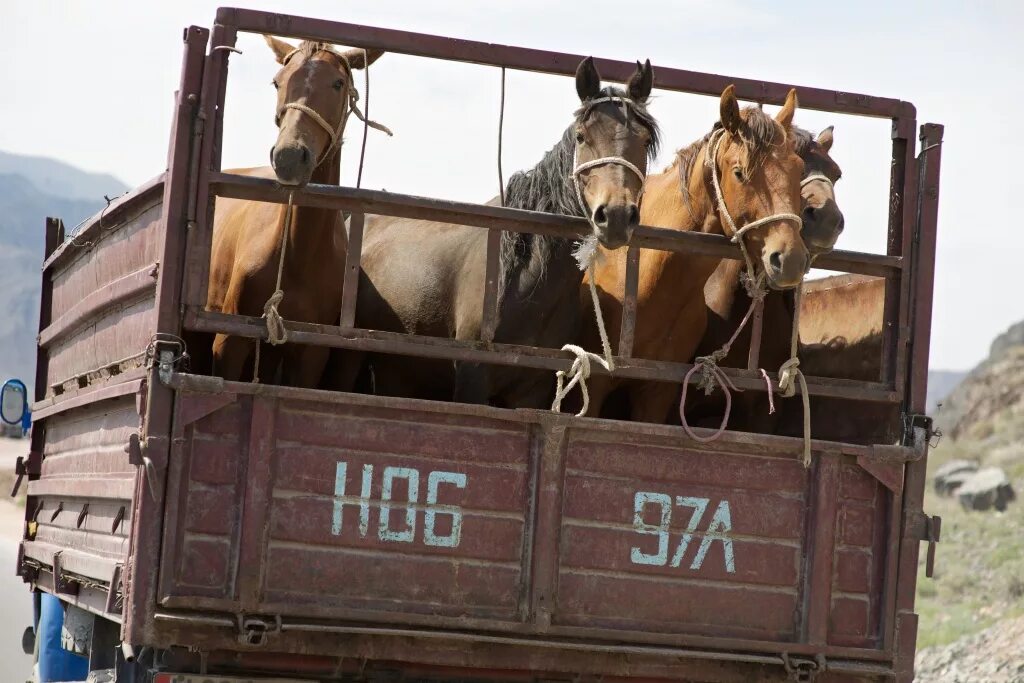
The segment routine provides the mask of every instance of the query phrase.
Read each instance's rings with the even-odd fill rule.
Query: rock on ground
[[[917,683],[1024,683],[1024,617],[1002,621],[979,633],[966,637],[946,646],[928,648],[918,652],[915,664]]]
[[[960,459],[955,459],[946,463],[937,469],[934,475],[934,489],[937,494],[943,496],[952,496],[960,486],[978,470],[978,464],[972,461]]]
[[[1003,470],[997,467],[986,467],[976,472],[957,489],[957,496],[962,507],[968,510],[988,510],[993,508],[1000,511],[1005,510],[1008,503],[1015,499],[1015,494],[1008,478]]]

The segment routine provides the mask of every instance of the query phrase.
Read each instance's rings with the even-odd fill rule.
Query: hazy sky
[[[968,368],[985,356],[992,337],[1024,316],[1019,276],[1024,258],[1024,227],[1019,224],[1020,163],[1024,150],[1019,120],[1024,109],[1024,3],[931,2],[744,2],[740,0],[592,1],[387,0],[283,2],[268,0],[257,8],[486,41],[628,60],[650,58],[654,64],[905,99],[917,105],[919,122],[945,123],[932,365],[937,368]],[[0,93],[0,149],[57,158],[88,170],[110,172],[134,186],[161,171],[165,164],[173,92],[178,85],[182,27],[191,24],[210,26],[218,3],[206,0],[82,2],[0,0]],[[363,186],[471,201],[482,201],[497,193],[495,155],[500,71],[494,68],[388,55],[371,67],[371,116],[394,130],[394,139],[371,130]],[[796,123],[814,131],[835,124],[834,156],[845,172],[836,192],[847,219],[841,248],[884,251],[890,148],[889,121],[805,111],[797,114]],[[245,54],[232,56],[226,112],[224,167],[265,164],[275,135],[271,79],[277,67],[259,36],[241,35],[238,44]],[[505,125],[504,173],[531,166],[557,141],[578,101],[570,79],[509,71]],[[656,169],[670,161],[672,151],[704,134],[716,118],[717,100],[657,91],[652,110],[664,127],[666,144]],[[351,125],[342,181],[354,182],[360,127]]]

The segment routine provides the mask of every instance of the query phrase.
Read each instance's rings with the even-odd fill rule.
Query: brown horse
[[[218,197],[215,209],[214,234],[207,310],[254,316],[265,312],[265,305],[278,288],[285,293],[278,310],[284,319],[329,324],[336,322],[340,308],[347,236],[341,215],[335,210],[295,207],[287,234],[286,254],[279,288],[277,282],[286,211],[284,205]],[[276,179],[283,185],[301,186],[308,183],[339,184],[341,138],[347,118],[354,108],[355,96],[352,70],[365,68],[383,53],[358,49],[338,54],[328,44],[305,41],[297,48],[269,36],[265,38],[282,66],[272,82],[278,93],[275,119],[280,133],[270,152],[272,167],[231,170],[236,174]],[[328,358],[328,349],[290,344],[280,348],[263,345],[258,379],[272,382],[280,371],[279,382],[293,386],[316,387]],[[231,381],[253,375],[254,340],[219,334],[213,344],[213,373]]]
[[[884,336],[885,279],[859,275],[839,275],[809,282],[805,286],[800,316],[801,368],[808,375],[876,382],[881,380],[882,343]],[[810,401],[813,438],[858,443],[894,443],[900,435],[899,405],[821,397]],[[780,406],[779,433],[794,436],[802,434],[802,409],[799,399],[786,399]]]
[[[720,102],[721,120],[707,136],[678,152],[676,161],[667,171],[647,179],[641,217],[642,224],[678,230],[722,234],[738,239],[771,288],[792,288],[801,282],[810,258],[800,235],[799,206],[803,162],[795,152],[790,130],[798,100],[793,90],[774,120],[756,107],[739,108],[732,85],[723,92]],[[720,260],[708,257],[655,250],[641,250],[634,348],[635,357],[685,363],[692,359],[705,330],[708,314],[701,291]],[[626,254],[606,252],[596,269],[596,282],[601,292],[601,305],[611,339],[618,338],[626,272]],[[630,382],[625,384],[632,420],[664,423],[677,397],[679,385],[659,382]],[[602,402],[619,382],[611,376],[592,377],[589,415],[599,415]],[[585,348],[600,348],[593,333],[584,338]]]
[[[834,185],[841,178],[841,169],[829,154],[833,141],[832,126],[821,132],[816,139],[808,131],[795,127],[791,130],[797,152],[805,164],[805,175],[801,182],[802,220],[802,237],[813,259],[819,255],[831,251],[844,228],[844,217],[835,200]],[[697,351],[697,356],[705,356],[723,347],[733,335],[748,311],[751,301],[740,281],[744,262],[723,258],[705,286],[704,295],[708,311],[708,327]],[[759,351],[759,366],[774,372],[789,359],[794,306],[794,292],[769,291],[764,300],[762,341]],[[771,432],[777,418],[770,414],[767,397],[762,392],[747,391],[733,396],[729,426],[737,430]],[[726,401],[720,391],[707,396],[700,392],[689,392],[686,409],[689,422],[706,426],[718,426]],[[749,324],[731,345],[729,353],[719,364],[725,367],[746,368],[752,338]],[[815,296],[805,287],[805,296]]]
[[[505,204],[510,207],[590,218],[594,234],[605,246],[614,247],[627,243],[639,218],[638,203],[649,158],[656,152],[659,132],[645,105],[654,81],[650,63],[638,64],[624,91],[610,86],[601,90],[600,76],[589,57],[578,66],[575,86],[582,105],[560,140],[533,169],[512,175],[505,190]],[[467,340],[478,340],[481,330],[488,232],[476,227],[376,216],[366,225],[356,323],[361,327]],[[576,340],[581,320],[577,297],[583,275],[573,255],[575,240],[523,233],[503,233],[501,237],[498,308],[495,341],[555,348]],[[371,359],[375,393],[520,407],[548,407],[553,389],[550,372],[379,355]],[[350,386],[354,375],[351,362],[335,381],[335,389]]]

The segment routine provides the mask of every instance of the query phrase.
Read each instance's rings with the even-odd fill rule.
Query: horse
[[[664,173],[647,178],[640,222],[650,226],[725,235],[739,243],[749,263],[769,287],[783,289],[798,286],[809,265],[809,253],[800,236],[800,183],[805,167],[795,149],[790,131],[797,106],[796,90],[791,90],[774,120],[755,106],[740,109],[731,85],[720,96],[720,120],[707,135],[678,152],[675,161]],[[690,362],[705,331],[708,315],[701,290],[720,261],[714,258],[656,250],[641,250],[633,356],[660,361]],[[591,377],[589,415],[597,417],[608,394],[621,384],[628,397],[631,420],[664,423],[678,395],[678,384],[658,382],[623,382],[611,376]],[[603,250],[594,274],[610,338],[618,336],[625,289],[626,255]],[[588,348],[596,343],[593,334],[585,334],[583,342]],[[584,292],[584,308],[589,298]]]
[[[215,207],[214,230],[207,310],[251,316],[272,314],[270,298],[284,292],[275,312],[285,319],[332,325],[337,319],[341,304],[343,274],[348,237],[339,211],[218,197]],[[271,167],[233,169],[229,173],[275,179],[282,185],[298,187],[310,183],[339,185],[342,136],[348,116],[357,109],[353,70],[366,68],[382,55],[384,51],[353,49],[339,54],[327,43],[304,41],[297,47],[270,36],[264,36],[281,67],[272,82],[278,93],[275,120],[280,132],[270,152]],[[263,345],[257,379],[268,382],[279,373],[281,384],[302,387],[317,387],[328,357],[327,348],[293,345],[281,348]],[[218,333],[213,342],[213,372],[219,376],[236,381],[253,374],[258,341]],[[281,248],[285,248],[285,258],[279,275]],[[290,226],[284,225],[290,209]]]
[[[882,381],[881,368],[884,322],[885,279],[860,275],[838,275],[809,282],[805,285],[800,314],[801,368],[809,375],[875,382]],[[813,437],[820,439],[866,444],[879,443],[894,444],[900,435],[900,408],[898,404],[868,402],[818,396],[810,403]],[[786,399],[779,407],[778,433],[791,436],[802,435],[802,407],[799,400]]]
[[[802,222],[801,235],[813,261],[818,256],[832,250],[844,228],[844,218],[835,198],[834,185],[842,175],[841,169],[829,153],[834,141],[834,132],[831,126],[822,131],[816,138],[808,131],[794,126],[791,130],[796,152],[804,162],[805,172],[801,182]],[[695,354],[704,357],[723,347],[737,330],[752,303],[739,278],[745,264],[738,260],[722,259],[704,287],[708,326]],[[793,291],[769,291],[763,300],[762,323],[764,332],[759,350],[759,366],[775,370],[790,358],[795,297]],[[772,432],[777,417],[770,415],[767,397],[759,392],[748,391],[733,397],[729,423],[731,428],[746,431]],[[704,426],[717,426],[725,409],[725,396],[717,392],[709,395],[691,391],[685,408],[688,419]],[[748,325],[732,343],[726,356],[718,362],[722,367],[747,368],[752,329]]]
[[[660,131],[646,104],[654,82],[650,61],[638,65],[624,88],[601,87],[600,75],[589,57],[577,68],[575,83],[581,105],[558,142],[533,169],[512,175],[505,188],[504,203],[508,207],[589,218],[595,238],[612,249],[628,242],[639,219],[638,205],[649,160],[657,153]],[[374,216],[366,223],[356,318],[359,327],[476,341],[481,332],[488,231],[471,226]],[[503,231],[500,237],[496,342],[556,348],[576,340],[582,320],[576,296],[583,276],[574,255],[574,239]],[[512,368],[376,354],[371,360],[374,393],[387,395],[426,398],[511,407],[547,407],[553,391],[550,373]],[[358,375],[354,361],[339,370],[331,388],[346,390]]]

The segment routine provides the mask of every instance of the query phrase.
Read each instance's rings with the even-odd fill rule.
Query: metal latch
[[[924,534],[923,540],[928,542],[926,558],[926,567],[925,574],[927,578],[932,578],[934,573],[934,568],[936,545],[940,540],[941,536],[941,517],[925,515]]]
[[[942,436],[942,432],[934,427],[933,418],[923,414],[902,414],[902,420],[903,424],[902,445],[907,446],[921,448],[926,444],[931,448],[935,448]]]
[[[156,366],[160,381],[165,385],[171,384],[176,366],[183,365],[188,370],[189,357],[184,340],[175,335],[164,333],[157,333],[152,338],[146,352],[147,359],[146,363],[148,367]]]
[[[782,653],[782,658],[788,680],[797,683],[811,683],[820,673],[824,673],[827,669],[827,662],[825,656],[821,654],[816,655],[814,659],[808,659],[800,657],[792,657],[787,653]]]
[[[238,623],[238,640],[241,644],[256,647],[265,646],[269,633],[281,632],[281,616],[274,616],[270,622],[266,618],[241,615],[237,615]]]

